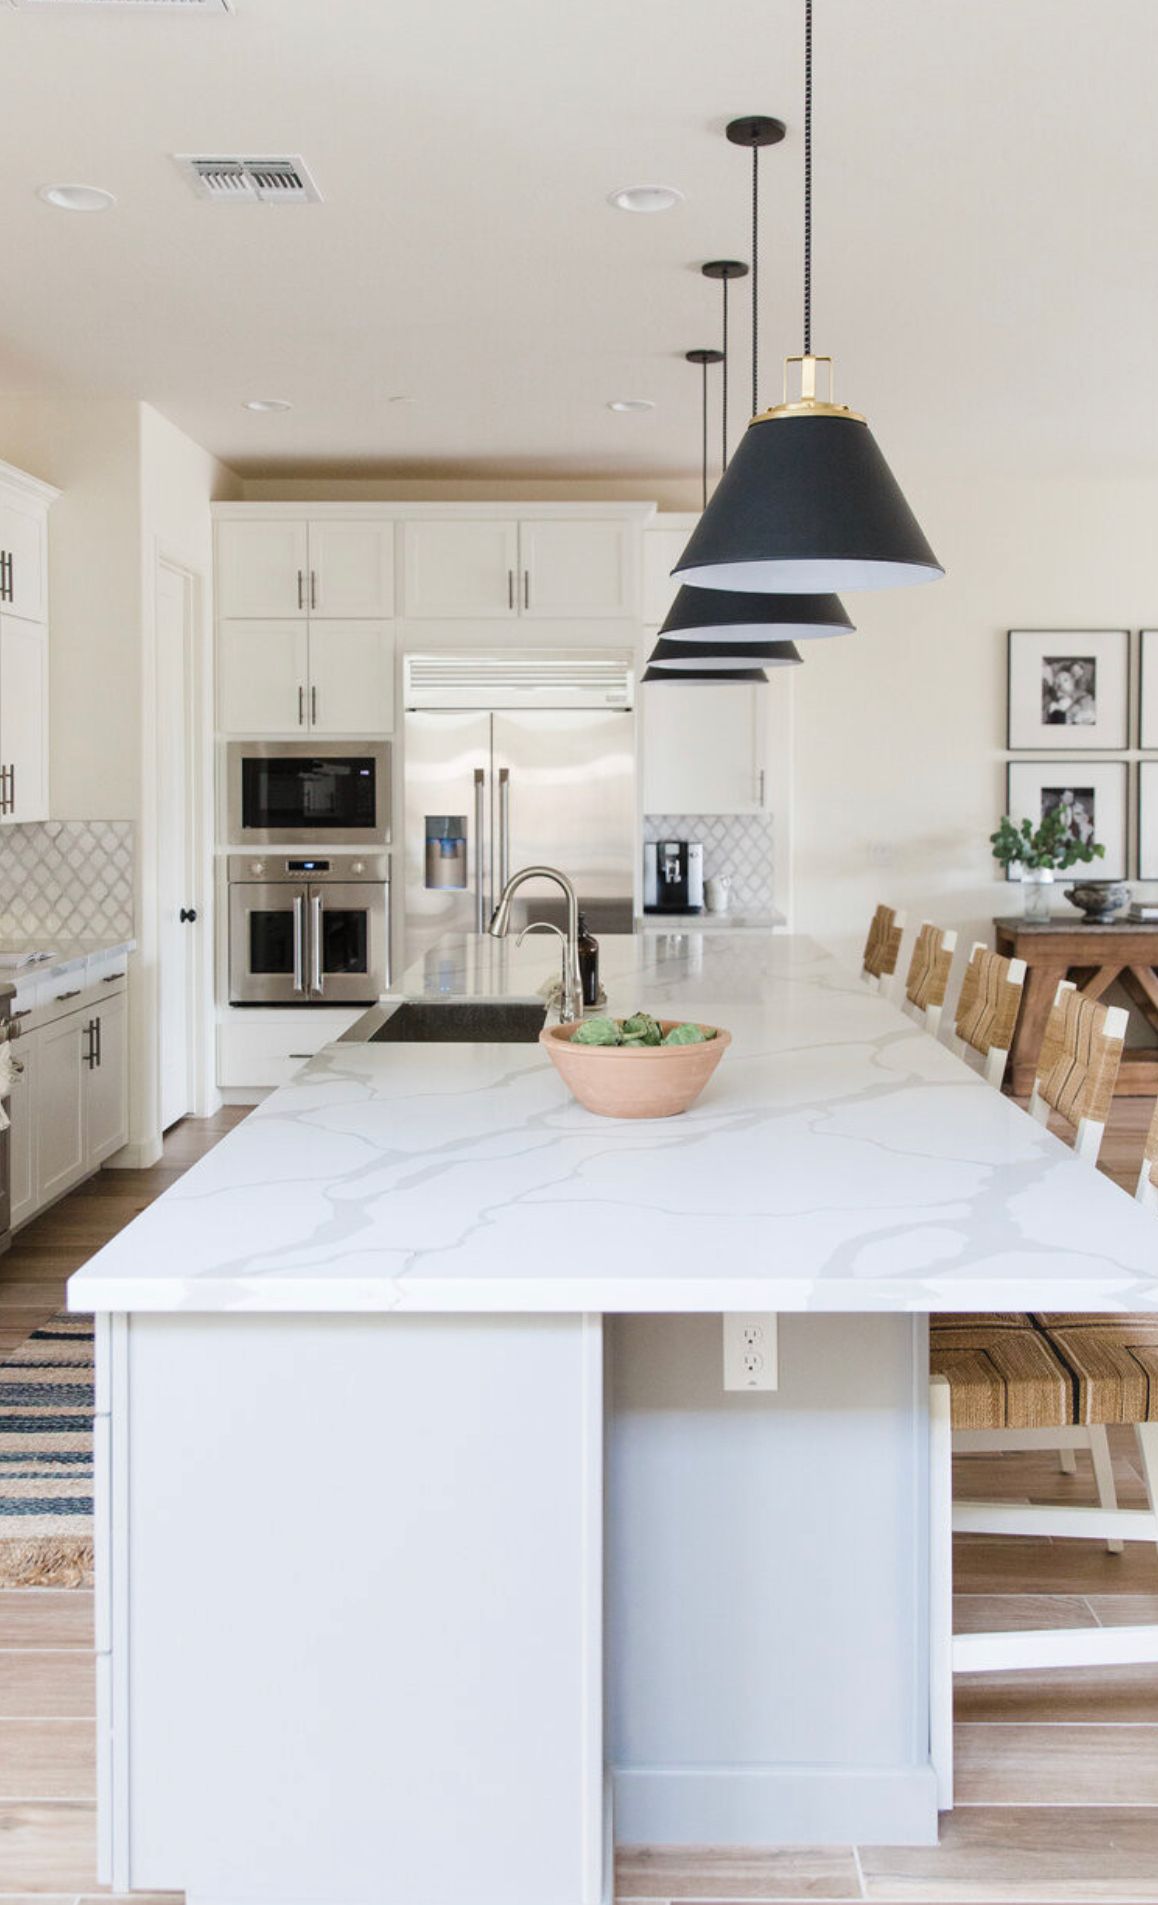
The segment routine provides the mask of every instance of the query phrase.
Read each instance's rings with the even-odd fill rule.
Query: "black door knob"
[[[195,909],[181,907],[179,917],[181,923],[192,923],[196,921],[197,917],[197,913]]]

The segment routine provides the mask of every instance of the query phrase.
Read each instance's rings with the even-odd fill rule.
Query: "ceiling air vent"
[[[232,12],[234,0],[8,0],[9,5],[19,10],[29,10],[48,7],[77,8],[81,7],[130,8],[156,8],[161,7],[188,12]]]
[[[199,197],[218,202],[304,203],[321,201],[321,194],[301,157],[251,157],[176,155],[177,163],[185,173]],[[190,4],[192,0],[171,0],[176,4]],[[144,4],[147,0],[130,0],[130,4]]]

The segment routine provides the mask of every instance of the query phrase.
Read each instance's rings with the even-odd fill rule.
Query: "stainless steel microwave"
[[[352,741],[323,749],[312,742],[230,742],[227,752],[227,807],[229,844],[237,848],[279,846],[380,847],[391,842],[391,745],[387,742]]]

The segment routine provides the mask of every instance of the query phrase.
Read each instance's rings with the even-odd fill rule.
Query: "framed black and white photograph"
[[[1139,686],[1139,745],[1143,750],[1158,749],[1158,629],[1142,629],[1140,637]]]
[[[1080,879],[1083,873],[1098,880],[1126,878],[1127,846],[1127,765],[1123,762],[1082,762],[1063,759],[1009,762],[1007,772],[1007,812],[1016,827],[1027,817],[1035,826],[1051,814],[1061,810],[1074,837],[1085,844],[1098,843],[1105,847],[1105,857],[1071,870],[1070,878]]]
[[[1141,880],[1158,881],[1158,762],[1141,762],[1138,771],[1138,876]]]
[[[1129,746],[1129,634],[1128,630],[1048,631],[1013,629],[1008,634],[1008,746],[1012,749],[1048,748],[1051,752],[1120,749]]]

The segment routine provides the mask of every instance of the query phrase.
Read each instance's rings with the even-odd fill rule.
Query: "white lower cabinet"
[[[17,1072],[9,1103],[13,1227],[27,1220],[88,1176],[126,1143],[128,1134],[127,1081],[127,997],[124,988],[91,997],[87,1004],[32,1029],[13,1042],[12,1051]]]
[[[288,1083],[311,1057],[329,1043],[340,1038],[365,1012],[365,1006],[300,1008],[230,1007],[218,1028],[218,1085],[222,1090],[265,1091]]]

